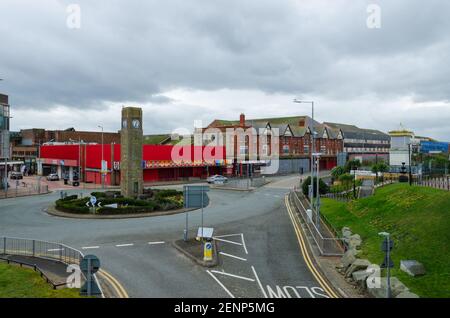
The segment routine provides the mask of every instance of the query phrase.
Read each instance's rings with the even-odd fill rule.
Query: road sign
[[[84,274],[86,278],[86,282],[82,287],[80,291],[80,295],[85,296],[90,296],[101,295],[100,289],[93,275],[99,270],[100,266],[100,260],[94,255],[87,255],[81,260],[80,265],[80,269]]]
[[[389,250],[390,252],[393,248],[394,246],[394,241],[391,239],[389,239],[389,242],[387,238],[385,238],[381,245],[381,249],[383,252],[387,252]]]
[[[91,196],[90,198],[90,202],[92,205],[94,207],[97,201],[97,198],[95,196]]]
[[[389,268],[393,268],[394,267],[394,263],[391,258],[389,258],[389,262],[388,263],[388,259],[387,255],[386,255],[383,262],[380,266],[380,268],[387,268],[387,264],[389,263]]]
[[[210,242],[206,242],[204,245],[204,261],[211,261],[213,260],[212,253],[212,243]]]
[[[209,203],[209,198],[206,192],[210,191],[209,190],[209,186],[184,186],[184,200],[185,208],[197,208],[206,207]]]
[[[213,235],[213,228],[199,227],[197,237],[200,238],[204,238],[211,239]]]

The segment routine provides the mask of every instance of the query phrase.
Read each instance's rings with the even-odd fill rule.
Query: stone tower
[[[122,109],[121,140],[121,162],[120,166],[121,180],[121,194],[126,197],[136,197],[143,193],[143,179],[142,156],[143,140],[142,117],[142,109],[137,107],[126,107]]]

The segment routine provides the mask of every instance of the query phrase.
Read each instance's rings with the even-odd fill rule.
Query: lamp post
[[[103,148],[104,139],[103,141],[104,130],[103,126],[100,125],[97,127],[101,128],[102,133],[101,134],[101,170],[101,179],[102,189],[104,189],[104,181],[105,183],[104,176],[103,166],[104,156],[104,146]]]
[[[312,114],[312,120],[311,127],[312,125],[311,140],[311,150],[310,148],[311,158],[310,160],[311,164],[311,171],[310,200],[311,206],[313,205],[314,185],[314,180],[313,182],[314,174],[314,159],[313,155],[315,151],[315,139],[314,118],[314,101],[304,101],[296,99],[293,100],[294,103],[304,103],[311,104]]]

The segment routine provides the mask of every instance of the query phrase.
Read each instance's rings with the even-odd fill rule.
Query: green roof
[[[165,141],[171,137],[170,134],[161,134],[157,135],[145,135],[143,138],[143,144],[152,145],[157,145],[161,144]]]

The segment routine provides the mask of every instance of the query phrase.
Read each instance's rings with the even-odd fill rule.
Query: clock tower
[[[143,142],[142,115],[142,109],[135,107],[126,107],[122,109],[121,136],[121,161],[120,165],[121,185],[121,194],[126,197],[136,197],[143,193],[143,171],[142,162],[143,158],[142,154]]]

